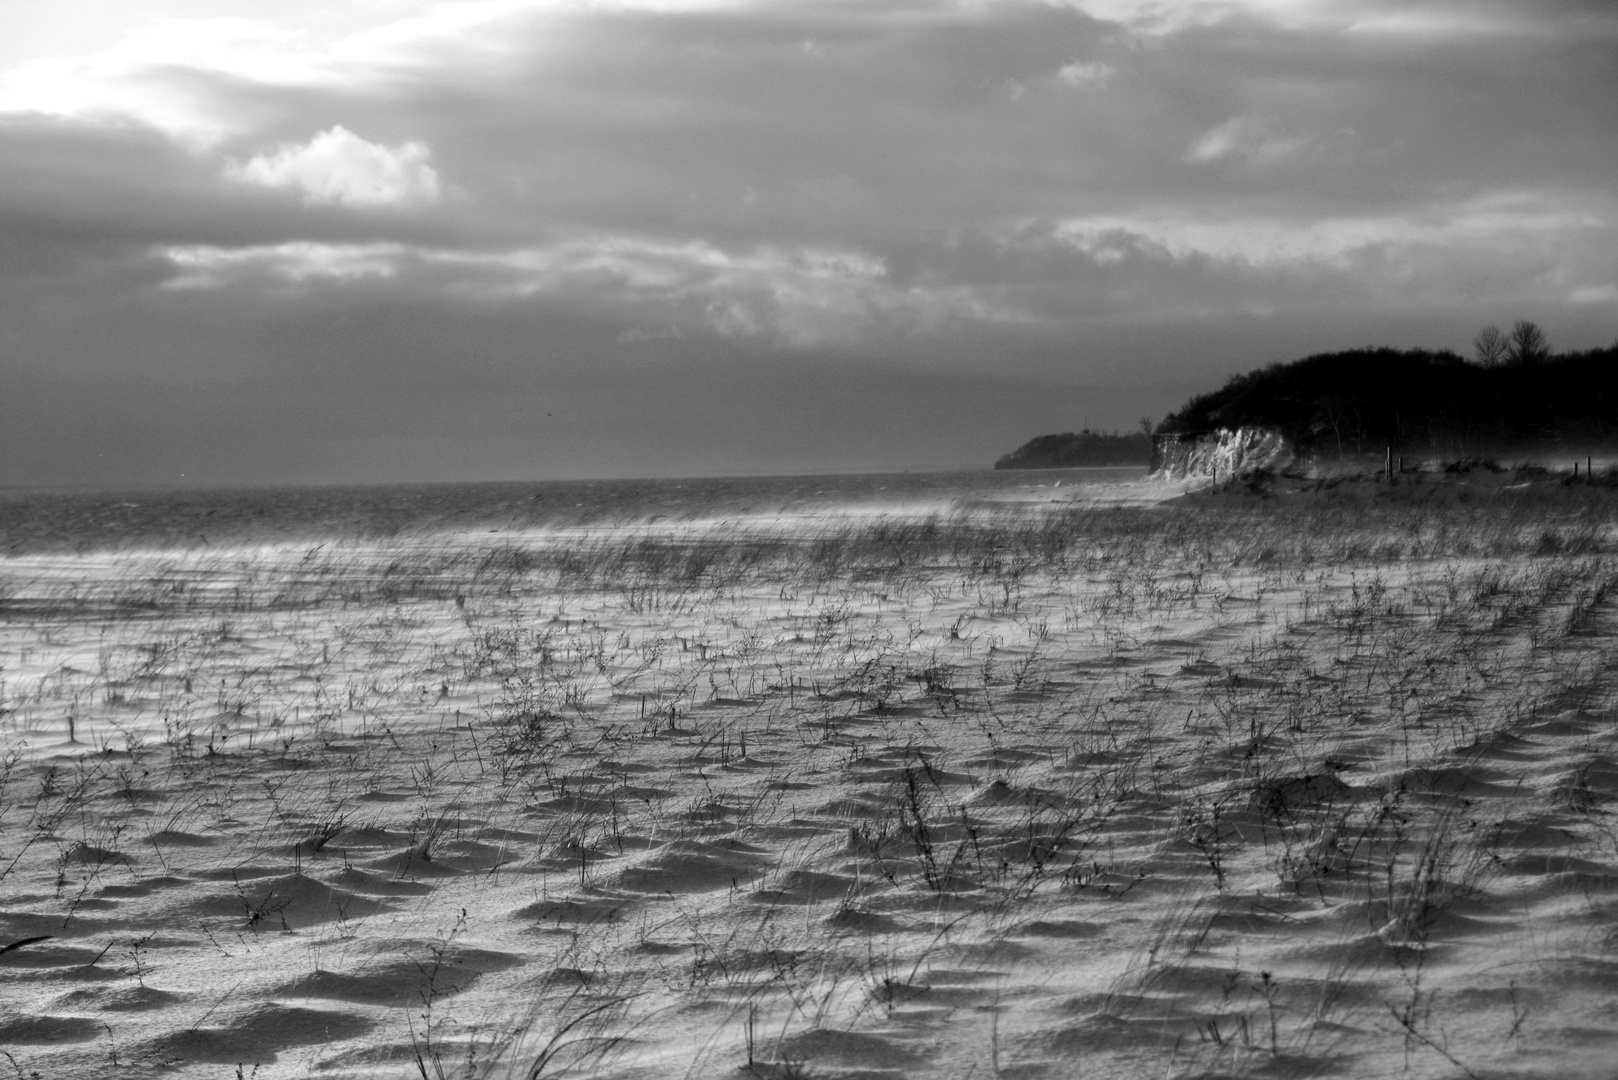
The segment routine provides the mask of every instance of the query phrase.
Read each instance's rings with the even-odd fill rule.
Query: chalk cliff
[[[1222,478],[1244,475],[1262,469],[1279,470],[1292,463],[1296,455],[1289,442],[1276,430],[1260,427],[1239,427],[1234,429],[1223,428],[1201,435],[1163,434],[1154,437],[1151,470],[1151,476],[1166,479],[1181,479],[1195,477]]]

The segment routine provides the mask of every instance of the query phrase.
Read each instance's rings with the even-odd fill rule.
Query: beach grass
[[[33,552],[0,564],[0,1046],[19,1075],[90,1077],[130,1068],[193,1076],[1029,1077],[1286,1075],[1609,1076],[1618,967],[1618,758],[1614,720],[1618,503],[1605,487],[1509,474],[1235,486],[1154,506],[987,503],[956,508],[328,539],[321,543]]]

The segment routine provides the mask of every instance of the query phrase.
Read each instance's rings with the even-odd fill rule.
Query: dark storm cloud
[[[647,7],[417,2],[412,17],[341,41],[313,42],[251,22],[177,23],[96,58],[40,61],[0,75],[0,361],[45,412],[65,407],[57,377],[133,378],[119,459],[168,477],[190,450],[229,443],[202,415],[254,417],[233,461],[281,461],[288,475],[325,475],[312,448],[363,443],[378,463],[444,461],[434,475],[479,474],[480,447],[526,445],[511,405],[562,393],[562,409],[614,434],[610,471],[635,471],[722,460],[679,424],[739,429],[761,414],[792,430],[775,397],[811,396],[864,417],[868,401],[902,414],[911,385],[925,385],[928,408],[961,424],[990,384],[1019,388],[1028,402],[1112,401],[1098,422],[1124,426],[1237,367],[1366,341],[1460,347],[1479,322],[1536,317],[1564,347],[1610,341],[1618,299],[1618,141],[1611,109],[1618,19],[1605,5],[1163,4],[1145,21],[1127,4],[786,3]],[[831,422],[825,435],[873,466],[915,445]],[[776,444],[771,468],[833,459],[807,434]],[[1013,407],[980,421],[990,440],[1021,440]],[[867,394],[839,395],[864,370],[879,372]],[[656,419],[658,402],[678,401],[687,421]]]

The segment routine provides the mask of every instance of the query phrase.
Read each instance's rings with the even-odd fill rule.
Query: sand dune
[[[1005,1077],[1274,1075],[1609,1076],[1618,1040],[1618,728],[1614,728],[1615,520],[1604,494],[1546,491],[1432,500],[1316,495],[1094,508],[997,503],[956,513],[681,523],[515,536],[440,535],[334,544],[12,557],[4,562],[0,804],[0,1043],[22,1076],[101,1077],[130,1067],[184,1076],[512,1076]]]

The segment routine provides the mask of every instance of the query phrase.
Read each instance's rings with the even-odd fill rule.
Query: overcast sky
[[[1033,435],[1082,427],[1130,429],[1239,370],[1368,343],[1464,350],[1483,323],[1536,319],[1559,350],[1609,344],[1618,333],[1618,7],[1609,1],[1411,3],[1407,0],[693,1],[682,0],[0,0],[0,483],[128,484],[687,475],[983,466]]]

